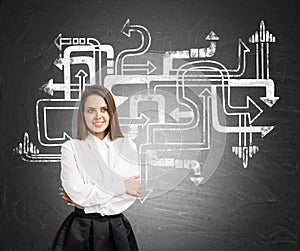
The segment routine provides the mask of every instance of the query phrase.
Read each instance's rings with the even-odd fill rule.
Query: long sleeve
[[[61,151],[62,155],[61,162],[61,177],[62,185],[70,198],[76,203],[84,207],[99,206],[103,205],[113,198],[115,196],[112,194],[110,194],[102,190],[98,187],[93,184],[87,183],[84,180],[83,176],[79,172],[74,154],[70,140],[62,145]],[[125,184],[122,193],[125,194]]]

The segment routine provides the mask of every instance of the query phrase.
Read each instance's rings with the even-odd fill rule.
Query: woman
[[[141,193],[141,185],[138,180],[139,176],[138,159],[135,143],[124,137],[120,130],[114,100],[111,94],[104,86],[91,86],[86,88],[82,95],[79,107],[77,122],[77,139],[69,140],[62,145],[61,152],[61,179],[62,183],[61,194],[67,203],[75,204],[75,211],[68,216],[58,231],[53,244],[53,250],[75,251],[80,250],[139,250],[130,224],[122,213],[133,204],[135,200]]]

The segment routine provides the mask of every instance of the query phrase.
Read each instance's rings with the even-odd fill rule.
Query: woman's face
[[[84,106],[84,116],[86,123],[86,124],[90,131],[94,132],[95,136],[102,140],[106,135],[107,133],[107,129],[109,125],[109,115],[107,105],[104,99],[100,96],[96,94],[91,94],[93,95],[88,96]]]

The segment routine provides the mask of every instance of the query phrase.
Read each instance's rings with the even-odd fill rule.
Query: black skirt
[[[139,249],[131,226],[126,217],[122,214],[107,216],[102,216],[98,213],[86,214],[81,209],[75,208],[75,211],[70,214],[63,222],[57,233],[52,246],[52,251],[131,251],[135,251]]]

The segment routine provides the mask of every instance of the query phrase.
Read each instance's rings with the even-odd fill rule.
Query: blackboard
[[[224,144],[222,152],[212,156],[216,161],[211,160],[211,173],[205,173],[205,182],[197,186],[191,179],[194,170],[189,170],[177,180],[170,174],[178,183],[165,187],[160,182],[156,195],[141,203],[137,201],[125,214],[130,219],[141,250],[295,250],[299,249],[299,141],[299,94],[299,48],[298,44],[299,12],[297,1],[198,1],[194,0],[140,1],[73,0],[59,1],[41,1],[37,0],[19,1],[1,0],[0,5],[0,49],[0,122],[2,135],[0,157],[1,161],[0,194],[1,225],[0,230],[0,250],[49,250],[56,231],[63,220],[73,209],[65,204],[58,195],[60,162],[34,162],[24,161],[16,149],[23,140],[25,131],[30,136],[30,140],[45,154],[59,151],[59,146],[51,148],[39,145],[37,134],[36,104],[38,100],[52,97],[41,87],[51,79],[58,83],[63,81],[61,72],[53,63],[61,53],[55,43],[60,33],[63,38],[95,38],[102,44],[110,44],[114,49],[115,57],[125,49],[139,47],[139,33],[133,33],[130,38],[120,32],[127,20],[133,25],[146,27],[152,38],[147,57],[153,60],[156,69],[152,74],[161,74],[161,59],[151,58],[154,54],[163,56],[166,52],[187,51],[194,48],[201,60],[199,48],[209,47],[211,40],[204,39],[212,30],[217,37],[215,55],[207,59],[222,63],[229,69],[234,69],[237,65],[239,38],[250,50],[244,78],[256,78],[255,44],[248,38],[262,27],[262,21],[265,28],[277,38],[270,44],[269,77],[275,82],[275,95],[280,99],[271,107],[259,100],[265,93],[259,88],[246,88],[246,95],[258,97],[254,101],[263,111],[254,123],[266,126],[275,126],[266,136],[253,138],[260,150],[247,162],[246,169],[232,147],[238,143],[237,135],[226,134],[226,138],[212,128],[217,146],[220,139]],[[236,106],[245,101],[245,93],[239,90],[231,91]],[[49,135],[58,135],[61,127],[53,120],[49,125]],[[138,90],[114,88],[115,94],[136,91],[143,91],[145,86],[140,85]],[[182,151],[178,159],[188,158],[193,153]],[[198,98],[194,90],[190,88],[192,101]],[[235,125],[235,119],[226,119],[227,125]],[[193,135],[181,133],[182,137],[193,138]],[[71,127],[70,119],[64,126]],[[143,106],[152,106],[146,102]],[[166,96],[166,102],[171,102]],[[202,153],[196,152],[197,157]]]

